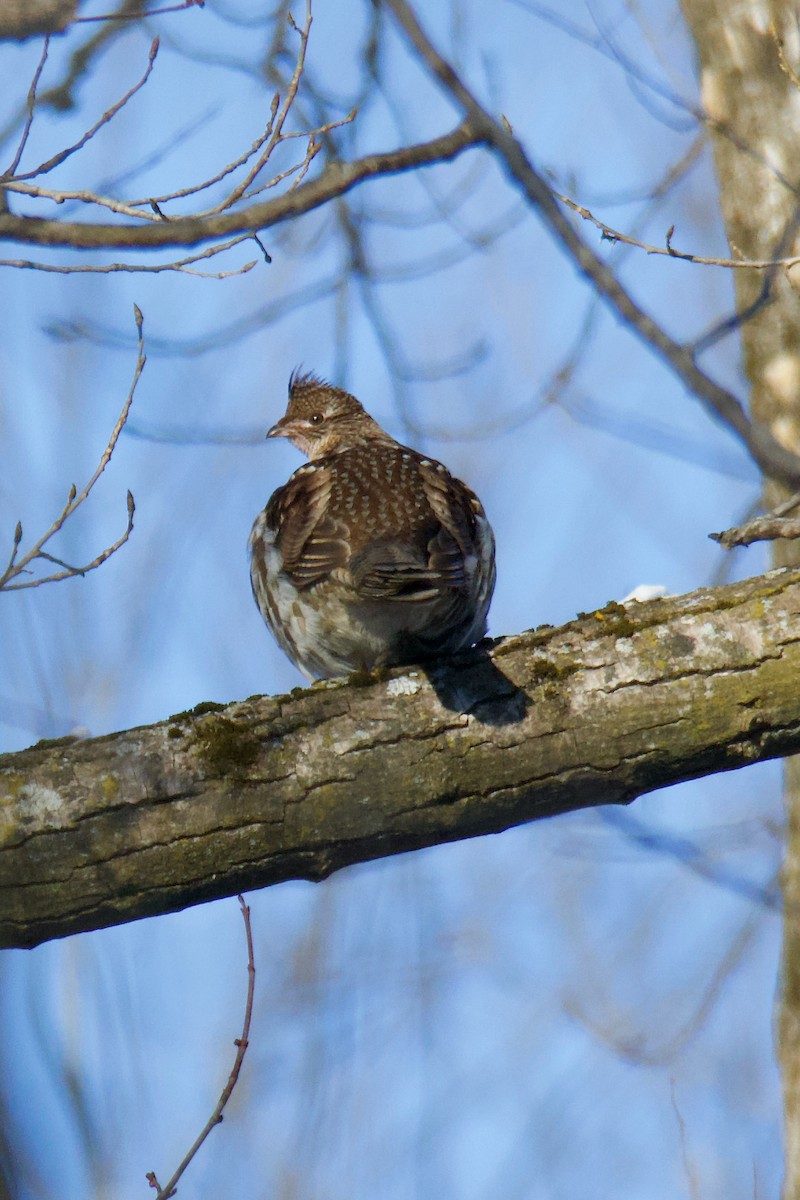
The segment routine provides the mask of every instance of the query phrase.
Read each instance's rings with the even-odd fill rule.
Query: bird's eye
[[[324,419],[324,413],[318,412],[311,415],[310,420],[310,424],[317,426],[321,424]]]

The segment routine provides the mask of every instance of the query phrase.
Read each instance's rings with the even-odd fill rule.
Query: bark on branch
[[[228,706],[204,705],[159,724],[89,740],[46,743],[0,759],[0,945],[19,946],[168,911],[291,878],[321,879],[342,866],[441,842],[497,831],[540,817],[599,804],[624,803],[661,786],[800,750],[800,570],[787,569],[724,588],[626,607],[615,603],[556,630],[540,630],[499,641],[488,655],[476,652],[452,664],[395,674],[383,683],[354,678],[274,697],[255,697]]]

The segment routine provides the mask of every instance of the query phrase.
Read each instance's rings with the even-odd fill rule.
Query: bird
[[[286,438],[308,458],[272,496],[254,523],[249,541],[252,591],[259,611],[281,648],[309,680],[414,664],[453,654],[483,639],[496,576],[494,534],[479,498],[440,462],[396,441],[368,414],[355,396],[310,372],[294,371],[289,380],[287,412],[266,433],[267,438]]]

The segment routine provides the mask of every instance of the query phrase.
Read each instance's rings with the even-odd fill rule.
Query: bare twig
[[[698,1185],[696,1175],[689,1158],[687,1143],[686,1127],[685,1122],[677,1101],[676,1092],[676,1084],[674,1076],[670,1077],[670,1095],[672,1107],[677,1120],[682,1163],[685,1176],[688,1184],[691,1200],[699,1200],[701,1194]]]
[[[302,30],[298,27],[289,13],[286,17],[287,24],[300,35],[300,45],[294,70],[282,104],[280,94],[276,93],[272,101],[269,121],[264,132],[246,152],[228,164],[213,176],[198,184],[160,196],[130,201],[131,205],[154,205],[185,197],[207,189],[249,161],[255,153],[261,152],[246,174],[223,200],[209,209],[194,214],[195,219],[205,219],[225,211],[243,198],[248,198],[276,185],[289,175],[300,170],[305,175],[310,160],[316,152],[309,148],[303,161],[276,176],[270,183],[250,192],[250,186],[263,169],[276,147],[285,140],[298,137],[309,137],[313,146],[314,135],[350,122],[355,118],[355,110],[345,118],[310,132],[283,133],[283,126],[294,103],[305,63],[305,58],[312,17],[310,0],[306,0],[306,19]]]
[[[162,1188],[154,1172],[148,1172],[146,1177],[150,1186],[158,1192],[155,1200],[167,1200],[176,1194],[177,1184],[204,1142],[214,1128],[222,1122],[224,1110],[237,1083],[248,1045],[254,998],[255,976],[254,950],[249,906],[245,903],[243,896],[239,893],[238,898],[245,927],[248,960],[247,964],[248,978],[247,994],[242,1033],[234,1042],[237,1049],[232,1069],[211,1116],[173,1175]]]
[[[734,527],[718,533],[711,533],[707,535],[726,549],[731,549],[741,546],[747,546],[755,542],[783,539],[795,539],[800,537],[800,517],[780,517],[773,514],[767,514],[753,519],[738,527]]]
[[[776,283],[785,254],[795,243],[800,226],[800,205],[794,207],[776,243],[771,262],[767,264],[758,293],[748,305],[735,311],[717,323],[690,344],[691,352],[696,356],[706,351],[725,337],[743,327],[774,299]]]
[[[565,195],[554,192],[555,197],[583,219],[593,224],[601,233],[602,240],[623,244],[643,250],[649,255],[664,256],[698,265],[713,266],[731,269],[749,269],[761,271],[782,267],[787,269],[800,264],[800,255],[794,255],[777,259],[754,260],[704,256],[676,249],[671,241],[676,228],[672,225],[665,235],[665,242],[663,246],[647,243],[625,234],[601,221],[587,208]]]
[[[263,134],[255,140],[247,151],[221,169],[217,174],[199,183],[165,194],[128,201],[131,207],[141,206],[155,202],[161,204],[174,200],[184,198],[206,189],[219,182],[249,160],[271,136],[280,97],[276,94],[273,98],[270,111],[270,119]]]
[[[138,337],[138,355],[133,378],[125,403],[96,469],[89,481],[79,494],[74,484],[70,487],[66,504],[51,526],[21,558],[17,557],[22,535],[21,522],[17,523],[9,563],[0,579],[0,591],[21,590],[64,579],[84,575],[100,566],[128,540],[132,531],[135,506],[131,491],[127,493],[127,526],[123,534],[85,566],[73,567],[56,558],[43,548],[61,529],[65,523],[87,499],[111,458],[128,416],[138,381],[146,362],[143,339],[143,317],[136,304],[134,308]],[[29,567],[39,559],[60,565],[64,570],[35,579],[12,583],[23,573],[30,574]]]
[[[173,272],[191,275],[196,277],[221,280],[244,274],[253,269],[258,263],[253,259],[241,267],[219,272],[209,272],[191,269],[184,264],[197,261],[198,256],[186,260],[165,264],[138,265],[129,263],[116,263],[103,266],[81,265],[61,266],[28,260],[10,260],[0,259],[0,267],[41,271],[47,273],[65,274],[142,273],[148,272],[152,273]],[[249,238],[243,237],[236,239],[237,243]]]
[[[252,189],[245,194],[245,198],[249,199],[272,188],[294,172],[299,171],[297,178],[293,182],[292,187],[296,188],[305,176],[313,160],[322,148],[322,143],[318,142],[317,138],[326,134],[333,130],[350,124],[355,118],[358,110],[354,108],[346,117],[328,122],[311,132],[301,132],[284,134],[280,140],[284,142],[300,137],[309,138],[305,156],[302,162],[295,165],[282,172],[267,183],[257,188]]]
[[[749,519],[741,525],[719,533],[712,533],[708,536],[727,549],[748,545],[761,540],[792,539],[800,536],[800,517],[788,518],[787,514],[800,506],[800,492],[796,492],[769,513]]]
[[[10,260],[0,259],[0,266],[62,274],[89,273],[97,274],[126,272],[131,273],[159,273],[172,271],[206,278],[223,279],[241,275],[250,271],[258,264],[256,260],[249,261],[240,267],[218,272],[209,272],[192,269],[192,264],[218,255],[231,248],[253,239],[253,235],[243,234],[224,242],[211,247],[200,253],[167,263],[134,264],[130,263],[114,263],[102,265],[63,265],[51,264],[29,260]]]
[[[28,196],[49,200],[59,205],[73,201],[101,206],[121,215],[146,219],[154,222],[167,219],[160,207],[168,202],[188,197],[211,187],[248,161],[269,138],[279,98],[276,94],[273,101],[271,120],[266,130],[247,151],[221,169],[214,175],[196,184],[162,194],[124,200],[120,200],[113,196],[86,189],[72,190],[48,188],[28,182],[28,176],[20,176],[13,180],[9,177],[2,177],[6,189]],[[347,116],[321,126],[316,130],[284,134],[281,140],[286,141],[297,138],[307,138],[313,143],[316,137],[331,130],[349,124],[357,115],[355,108]],[[302,169],[311,153],[312,158],[316,151],[307,151],[303,160],[282,172],[268,183],[245,194],[247,199],[273,187],[289,175]],[[192,132],[209,117],[206,113],[202,119],[194,122],[171,141],[180,141],[188,132]],[[164,153],[160,150],[140,164],[137,170],[155,163]],[[192,214],[196,218],[203,218],[207,213],[199,212]],[[117,186],[124,176],[117,176]]]
[[[286,132],[284,127],[296,97],[303,71],[312,17],[310,0],[306,0],[306,20],[301,30],[287,14],[287,26],[299,35],[300,43],[294,68],[283,99],[277,93],[273,98],[267,127],[246,152],[200,183],[158,195],[128,200],[86,189],[58,189],[41,186],[40,177],[54,170],[85,146],[103,126],[107,125],[144,85],[152,71],[159,43],[157,38],[152,44],[147,69],[139,82],[106,111],[79,140],[29,171],[14,176],[26,143],[36,101],[36,88],[44,61],[40,65],[29,95],[27,123],[10,172],[0,178],[0,212],[8,212],[8,203],[2,203],[2,192],[15,192],[36,200],[47,200],[59,205],[72,201],[109,210],[116,215],[133,219],[137,226],[143,221],[159,227],[172,218],[160,206],[206,190],[249,163],[243,175],[220,202],[205,210],[193,213],[190,219],[199,222],[224,212],[243,199],[248,200],[294,176],[290,190],[296,190],[308,172],[321,147],[320,139],[333,130],[354,121],[356,108],[345,117],[334,120],[322,119],[315,129]],[[306,151],[300,161],[278,172],[269,182],[252,187],[275,149],[283,142],[298,138],[307,139]],[[142,15],[138,10],[120,13],[120,18],[137,18]]]
[[[42,52],[30,86],[26,102],[27,114],[22,134],[14,157],[6,173],[10,177],[14,176],[22,157],[31,129],[35,113],[37,89],[48,55],[50,40],[49,35],[45,37]]]
[[[78,201],[82,203],[96,205],[125,216],[157,222],[164,219],[163,214],[156,211],[141,211],[132,207],[129,203],[104,196],[88,190],[62,190],[46,188],[38,184],[31,183],[26,180],[7,180],[3,185],[6,191],[39,199],[47,199],[59,204],[69,201]]]
[[[238,201],[245,193],[264,166],[283,137],[283,127],[295,99],[305,63],[305,58],[312,19],[311,0],[306,0],[306,17],[302,29],[295,24],[290,12],[286,15],[292,29],[299,34],[300,42],[295,67],[283,101],[274,119],[274,126],[264,149],[245,176],[221,203],[202,215],[211,215],[225,211]]]

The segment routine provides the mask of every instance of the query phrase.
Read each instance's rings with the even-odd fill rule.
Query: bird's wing
[[[427,601],[447,591],[463,591],[469,586],[469,578],[475,562],[476,512],[482,511],[476,497],[439,463],[414,455],[428,509],[428,519],[421,521],[411,535],[396,539],[390,537],[374,539],[351,561],[350,570],[358,594],[369,598],[405,601]]]
[[[346,527],[325,514],[331,488],[330,471],[327,465],[308,464],[295,472],[286,485],[274,494],[267,509],[267,523],[276,533],[276,546],[281,555],[282,570],[299,590],[308,588],[330,574],[333,570],[346,564],[349,553]]]

